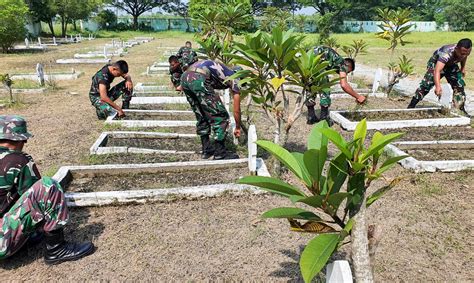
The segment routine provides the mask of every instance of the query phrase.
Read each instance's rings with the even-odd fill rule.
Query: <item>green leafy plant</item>
[[[403,9],[393,10],[388,8],[382,9],[378,8],[377,11],[378,15],[382,22],[382,23],[377,26],[383,31],[376,33],[376,37],[389,41],[390,45],[389,50],[393,51],[399,44],[403,46],[410,42],[403,40],[410,32],[410,28],[414,25],[409,23],[411,20],[411,9]]]
[[[274,142],[281,145],[285,144],[290,130],[294,123],[301,116],[301,111],[310,89],[315,91],[330,87],[335,82],[328,82],[323,78],[328,72],[323,71],[328,64],[310,52],[307,53],[298,49],[304,37],[291,31],[284,31],[276,26],[271,33],[267,33],[259,31],[253,34],[246,35],[243,42],[234,42],[235,54],[225,54],[233,58],[232,63],[241,65],[246,67],[228,79],[240,78],[240,84],[246,84],[254,104],[263,109],[265,115],[274,126]],[[296,92],[290,89],[290,85],[303,87],[303,91]],[[292,100],[294,107],[290,107],[290,95],[295,95],[296,99]],[[295,55],[301,53],[300,57]]]
[[[389,83],[387,89],[387,94],[390,94],[393,88],[401,79],[405,78],[410,75],[413,74],[414,69],[414,65],[412,63],[412,59],[407,58],[404,54],[403,56],[399,57],[399,60],[398,64],[392,63],[394,62],[389,63],[389,75],[390,75],[389,79]]]
[[[302,187],[296,186],[274,177],[250,176],[240,179],[239,183],[256,186],[266,191],[288,198],[296,206],[275,208],[263,213],[263,218],[283,218],[289,220],[290,230],[317,234],[307,245],[300,258],[300,268],[305,282],[310,282],[321,270],[335,251],[343,245],[349,236],[352,248],[352,259],[356,282],[369,282],[373,281],[369,258],[367,226],[365,216],[366,209],[398,183],[401,178],[396,178],[369,196],[367,191],[373,181],[381,178],[383,174],[405,156],[382,160],[382,154],[386,145],[400,137],[402,133],[395,133],[384,135],[377,131],[373,136],[370,145],[366,147],[367,124],[365,118],[357,126],[352,140],[347,141],[336,131],[330,128],[325,121],[316,124],[308,138],[307,149],[304,153],[290,152],[279,145],[268,141],[261,140],[256,143],[283,163],[301,183]],[[328,160],[328,144],[330,140],[339,150],[332,160]],[[312,210],[300,208],[303,206]],[[346,189],[342,189],[345,183]]]
[[[14,43],[23,40],[26,33],[26,27],[25,29],[26,19],[25,21],[28,12],[28,8],[25,3],[21,0],[0,0],[0,46],[3,52],[7,52],[13,47]]]
[[[9,74],[0,74],[0,81],[7,90],[9,93],[10,100],[9,102],[10,104],[15,102],[14,101],[12,91],[13,80],[10,78]]]
[[[337,50],[340,46],[340,45],[336,38],[332,37],[328,37],[322,41],[322,44],[333,49],[337,51]]]
[[[363,39],[359,39],[361,40],[352,40],[354,41],[350,45],[346,45],[342,46],[342,49],[346,56],[355,60],[358,55],[361,54],[366,54],[368,45]]]
[[[231,59],[233,59],[225,55],[226,54],[232,52],[231,45],[233,43],[226,41],[221,42],[213,35],[205,39],[198,39],[197,41],[201,47],[198,51],[203,54],[205,58],[213,60],[218,60],[225,64],[229,64]]]
[[[271,31],[275,28],[277,27],[282,30],[288,30],[288,20],[291,16],[291,13],[283,9],[281,9],[277,7],[271,7],[273,6],[265,8],[263,17],[260,23],[260,29],[264,31],[270,32]]]

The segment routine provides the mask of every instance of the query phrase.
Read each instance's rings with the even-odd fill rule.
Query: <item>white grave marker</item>
[[[38,37],[38,43],[40,47],[42,44],[41,39],[42,38]]]
[[[450,85],[448,84],[442,84],[442,92],[441,96],[439,100],[440,104],[444,107],[451,108],[453,97],[453,91]]]
[[[56,39],[57,38],[53,37],[53,44],[56,45],[57,45]]]
[[[372,90],[372,94],[374,94],[378,89],[380,85],[380,82],[382,78],[382,69],[380,68],[378,68],[375,73],[374,78],[374,80]]]
[[[29,47],[29,42],[28,38],[25,38],[25,45],[28,50]]]
[[[326,283],[351,283],[353,282],[352,278],[352,274],[348,261],[344,260],[337,260],[332,263],[328,264],[326,270]]]
[[[44,86],[44,67],[41,63],[37,63],[36,68],[36,73],[38,77],[38,81],[41,86]]]
[[[256,145],[257,137],[256,129],[255,125],[250,125],[249,129],[248,130],[248,158],[249,170],[252,174],[256,174],[257,168],[257,143]]]

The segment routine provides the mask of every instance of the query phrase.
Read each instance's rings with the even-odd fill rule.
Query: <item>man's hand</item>
[[[464,69],[462,69],[461,72],[463,79],[466,75],[466,70]]]
[[[357,103],[361,104],[365,103],[366,99],[366,97],[362,95],[359,95],[359,96],[356,100]]]
[[[118,111],[118,118],[124,118],[126,116],[123,110],[121,109],[119,110]]]
[[[237,126],[234,130],[234,135],[237,139],[238,138],[241,136],[241,130],[239,126],[237,129]]]
[[[442,89],[440,85],[436,85],[435,88],[435,94],[440,100],[442,93]]]
[[[132,81],[128,80],[125,82],[125,86],[128,90],[132,91],[130,90],[133,90],[133,85]]]

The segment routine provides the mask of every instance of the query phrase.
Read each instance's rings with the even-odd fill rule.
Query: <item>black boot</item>
[[[329,126],[332,126],[332,122],[330,118],[329,111],[329,106],[321,106],[321,111],[319,121],[321,121],[326,120]]]
[[[201,157],[204,159],[208,159],[212,156],[214,155],[215,150],[210,141],[209,135],[203,135],[205,136],[200,136],[202,145],[202,153]]]
[[[417,102],[418,104],[420,100],[415,97],[413,97],[410,103],[407,108],[409,109],[411,108],[415,108],[417,104]]]
[[[236,153],[230,152],[227,151],[225,144],[225,140],[221,141],[216,141],[215,145],[214,160],[233,159],[238,159],[239,157]]]
[[[66,261],[71,261],[79,259],[88,255],[94,252],[94,247],[91,242],[81,243],[69,243],[64,240],[64,236],[63,229],[59,229],[49,232],[45,232],[45,252],[44,259],[47,264],[57,264]]]
[[[125,101],[125,99],[122,103],[122,109],[129,109],[130,107],[130,101]]]
[[[307,106],[308,113],[307,116],[307,124],[311,125],[317,122],[318,122],[318,120],[315,113],[314,105],[312,106]]]

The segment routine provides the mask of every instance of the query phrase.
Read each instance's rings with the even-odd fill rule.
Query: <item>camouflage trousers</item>
[[[109,116],[113,114],[116,110],[107,103],[100,100],[100,96],[89,95],[90,100],[92,104],[96,109],[96,114],[99,119],[105,119]],[[132,97],[133,92],[127,89],[125,86],[126,81],[123,81],[111,88],[108,92],[108,97],[113,101],[117,100],[122,95],[122,101],[130,101]]]
[[[465,83],[463,79],[462,74],[457,64],[453,64],[453,65],[445,67],[441,72],[441,78],[446,76],[446,79],[451,86],[453,90],[453,106],[459,109],[463,109],[466,97],[465,90],[464,92]],[[415,99],[422,100],[430,91],[434,85],[434,73],[436,61],[430,58],[427,65],[427,71],[424,77],[420,83],[418,88],[415,93]]]
[[[58,183],[49,177],[44,177],[23,193],[20,197],[7,213],[5,213],[0,221],[0,259],[6,258],[12,255],[20,249],[34,232],[40,229],[46,232],[52,231],[62,227],[68,222],[68,210],[65,201],[62,189]]]
[[[183,73],[181,80],[181,85],[188,101],[189,102],[197,120],[197,134],[201,136],[210,135],[212,130],[214,133],[214,140],[219,141],[225,140],[226,132],[230,122],[228,113],[218,94],[215,93],[214,89],[211,85],[210,79],[206,79],[206,76],[200,73],[187,71]]]
[[[326,107],[330,107],[331,103],[330,90],[329,88],[325,89],[323,91],[319,93],[319,98],[320,106]],[[312,94],[307,100],[305,104],[308,107],[314,107],[316,104],[316,98],[318,94]],[[323,82],[325,83],[329,82],[329,78],[330,77],[326,76]]]

